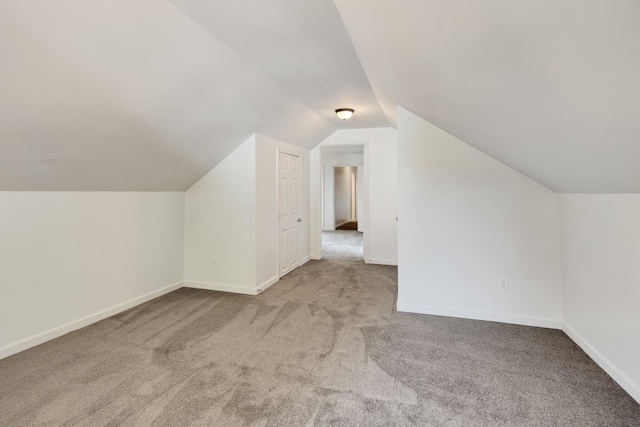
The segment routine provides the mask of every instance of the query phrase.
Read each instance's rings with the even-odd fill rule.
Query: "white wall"
[[[303,263],[309,259],[310,244],[309,231],[309,201],[310,151],[274,139],[260,134],[254,134],[205,176],[186,192],[185,245],[184,265],[185,275],[185,286],[255,295],[278,281],[277,203],[278,179],[277,159],[278,150],[301,157],[301,210],[300,247]],[[215,256],[217,260],[217,265],[212,264]]]
[[[365,189],[363,175],[364,177],[364,173],[363,166],[357,166],[356,169],[356,210],[355,219],[358,220],[357,231],[363,232],[364,228],[363,226],[364,212],[364,191]]]
[[[256,134],[256,256],[257,264],[256,269],[258,290],[264,290],[278,280],[278,229],[278,170],[277,165],[279,152],[283,152],[300,157],[301,165],[301,201],[300,214],[303,222],[299,224],[300,248],[303,263],[309,260],[310,250],[310,214],[309,210],[310,198],[310,151],[260,134]]]
[[[357,221],[358,217],[357,218],[358,201],[357,197],[359,190],[358,191],[359,183],[357,178],[358,172],[358,167],[350,167],[350,175],[351,179],[350,192],[350,221]]]
[[[310,161],[310,182],[309,188],[310,206],[309,219],[310,231],[309,235],[310,241],[310,259],[321,259],[322,247],[321,230],[324,226],[324,210],[322,198],[323,196],[323,167],[321,159],[321,149],[319,145],[311,150],[309,155]]]
[[[369,258],[368,262],[376,264],[385,264],[398,265],[398,223],[396,219],[398,215],[397,207],[398,175],[398,155],[397,132],[392,128],[372,129],[369,133],[368,156],[369,170],[364,177],[368,176],[369,200],[368,213],[364,211],[368,218],[369,240]]]
[[[196,183],[186,192],[185,205],[185,233],[184,272],[185,286],[250,294],[256,294],[256,149],[255,136],[252,136]]]
[[[557,328],[561,326],[561,304],[558,196],[553,192],[400,107],[398,113],[399,190],[398,195],[399,227],[399,283],[398,310],[405,311],[482,319]],[[497,289],[498,277],[508,277],[511,289],[505,291]]]
[[[563,329],[573,339],[640,403],[640,270],[640,194],[561,194],[560,199],[562,258]]]
[[[184,193],[122,192],[0,192],[0,357],[7,356],[96,321],[180,287],[183,275],[182,260],[183,249]]]
[[[369,165],[369,170],[364,170],[363,179],[369,182],[363,186],[368,193],[368,207],[365,207],[364,214],[366,224],[365,233],[367,234],[365,252],[368,258],[366,262],[381,264],[397,264],[397,172],[397,132],[391,128],[375,128],[371,129],[361,129],[339,130],[321,143],[321,147],[335,145],[364,144],[364,156]],[[321,226],[318,222],[314,226],[315,234],[315,250],[317,254],[320,246],[319,238]],[[313,209],[320,211],[321,199],[319,195],[314,201]]]
[[[260,135],[256,135],[256,254],[256,283],[258,287],[268,287],[279,279],[278,265],[278,163],[277,142]]]
[[[351,220],[351,167],[336,167],[334,170],[334,206],[336,227]]]

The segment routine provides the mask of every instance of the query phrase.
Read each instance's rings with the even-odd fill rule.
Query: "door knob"
[[[301,223],[303,221],[301,220],[303,219],[299,218],[298,217],[297,222]]]

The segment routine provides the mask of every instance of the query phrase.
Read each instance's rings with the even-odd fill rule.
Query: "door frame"
[[[333,208],[334,216],[334,225],[333,229],[329,229],[323,226],[324,231],[336,230],[339,225],[335,220],[335,169],[338,168],[343,167],[356,168],[364,165],[358,165],[350,163],[337,163],[331,165],[333,169],[334,181],[333,180],[334,188],[334,210]],[[326,218],[323,218],[323,222],[326,227]],[[323,190],[326,185],[323,181]],[[323,210],[323,217],[326,212],[327,211]],[[323,203],[325,198],[323,193]],[[351,179],[349,184],[352,185]],[[352,220],[352,218],[350,218],[348,222]],[[353,202],[350,200],[350,204]]]
[[[355,140],[353,141],[341,141],[340,143],[321,145],[318,146],[318,154],[311,158],[312,165],[311,170],[317,172],[312,174],[311,213],[311,217],[312,221],[310,229],[311,236],[311,251],[313,259],[322,259],[322,232],[324,209],[324,182],[323,147],[354,146],[363,146],[363,162],[362,166],[363,182],[362,188],[363,198],[363,210],[364,220],[362,221],[363,243],[363,258],[368,264],[369,256],[369,168],[369,140]],[[353,164],[346,164],[343,166],[353,166]],[[341,166],[341,164],[336,164],[336,166]]]

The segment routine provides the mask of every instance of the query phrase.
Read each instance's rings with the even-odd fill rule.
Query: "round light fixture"
[[[348,108],[342,108],[335,110],[335,111],[339,119],[345,120],[350,119],[354,112],[354,109]]]

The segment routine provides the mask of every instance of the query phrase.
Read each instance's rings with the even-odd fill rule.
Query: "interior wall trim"
[[[245,287],[241,286],[228,284],[224,284],[209,282],[189,281],[185,280],[184,287],[207,290],[218,291],[241,294],[250,295],[258,295],[258,288]]]
[[[539,327],[554,329],[562,329],[562,321],[559,319],[553,319],[524,316],[513,315],[498,313],[472,311],[446,308],[398,303],[397,310],[401,312],[405,312],[423,314],[480,320]]]
[[[0,348],[0,359],[7,357],[43,343],[59,337],[73,331],[97,322],[146,302],[183,287],[183,282],[181,281],[162,288],[99,311],[53,328],[7,345]]]
[[[562,328],[563,332],[570,338],[598,365],[632,397],[635,400],[640,404],[640,386],[633,381],[633,380],[623,373],[620,369],[601,353],[570,325],[563,321]]]
[[[279,277],[277,275],[272,278],[264,282],[262,285],[258,286],[258,292],[262,292],[270,287],[279,281]]]
[[[368,260],[367,264],[371,264],[386,265],[395,266],[399,265],[397,260],[387,259],[380,259],[372,258]]]

